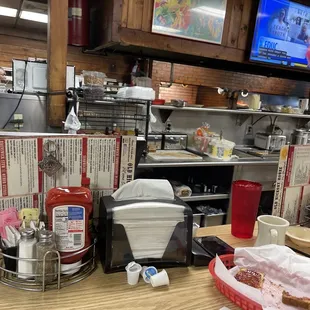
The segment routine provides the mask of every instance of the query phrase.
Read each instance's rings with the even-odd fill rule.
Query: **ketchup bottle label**
[[[56,236],[57,249],[62,252],[70,252],[79,250],[85,247],[85,208],[81,206],[73,205],[65,205],[53,208],[53,231],[55,232]]]

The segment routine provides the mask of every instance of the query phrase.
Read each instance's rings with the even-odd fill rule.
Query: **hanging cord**
[[[26,82],[26,72],[28,61],[25,61],[24,78],[24,83],[22,93],[18,102],[13,112],[12,112],[4,126],[2,128],[3,130],[7,126],[11,119],[13,117],[20,105],[25,92]]]
[[[252,126],[253,126],[257,123],[264,118],[268,116],[270,118],[270,122],[272,126],[273,124],[273,123],[271,115],[264,115],[258,119],[253,123],[252,122]]]

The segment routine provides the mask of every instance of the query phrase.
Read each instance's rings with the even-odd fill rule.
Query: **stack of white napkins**
[[[128,183],[122,187],[112,195],[115,200],[137,200],[137,202],[131,202],[125,205],[113,208],[113,215],[114,223],[123,225],[125,229],[131,248],[133,255],[135,259],[150,258],[162,258],[172,235],[177,224],[184,221],[184,206],[168,203],[174,200],[174,195],[173,190],[170,184],[167,180],[157,180],[141,179]],[[158,199],[164,200],[167,202],[159,202]]]

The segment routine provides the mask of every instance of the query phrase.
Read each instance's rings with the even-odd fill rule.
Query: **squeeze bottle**
[[[70,257],[66,257],[84,249],[90,246],[91,242],[91,238],[89,226],[89,221],[92,210],[92,197],[91,192],[88,188],[82,187],[58,187],[48,191],[45,204],[48,217],[48,229],[53,231],[56,235],[56,239],[57,249],[63,258],[61,259],[62,269],[68,269],[79,266],[83,257],[87,251]]]

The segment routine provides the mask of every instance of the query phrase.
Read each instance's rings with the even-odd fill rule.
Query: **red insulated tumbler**
[[[262,190],[262,185],[259,183],[243,180],[239,180],[232,183],[232,222],[231,231],[232,235],[239,238],[243,238],[247,239],[252,237],[255,223],[257,217],[258,209],[259,204]]]

